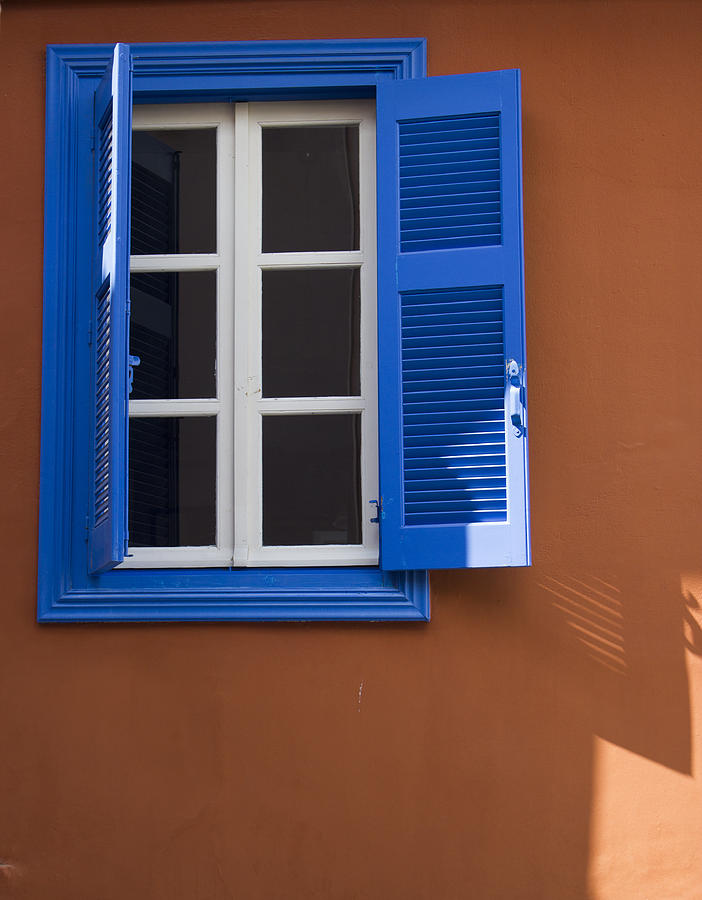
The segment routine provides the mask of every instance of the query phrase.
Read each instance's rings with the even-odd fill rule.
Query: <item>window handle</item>
[[[514,436],[521,437],[525,432],[523,421],[523,397],[522,372],[517,362],[512,359],[507,362],[506,369],[509,392],[509,400],[508,400],[510,420],[514,428]]]
[[[134,367],[139,366],[141,361],[139,356],[132,355],[128,355],[128,384],[129,394],[133,393],[132,392],[134,372]]]

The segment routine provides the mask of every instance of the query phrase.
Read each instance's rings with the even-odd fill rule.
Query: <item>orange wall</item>
[[[699,900],[702,895],[702,797],[698,762],[702,748],[702,280],[699,251],[702,228],[702,2],[582,0],[392,0],[223,0],[219,2],[6,2],[0,20],[2,330],[0,334],[0,550],[4,575],[0,616],[0,896],[33,900],[273,900],[452,900],[498,898]],[[526,257],[534,567],[529,570],[436,573],[432,578],[433,621],[428,625],[36,626],[35,621],[41,312],[44,44],[53,42],[427,36],[431,75],[521,66],[523,74]]]

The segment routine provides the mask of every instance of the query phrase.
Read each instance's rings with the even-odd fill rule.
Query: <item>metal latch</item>
[[[134,367],[138,367],[141,361],[139,356],[132,355],[128,355],[128,386],[129,394],[133,393],[132,392],[134,372]]]
[[[523,396],[522,371],[515,360],[511,359],[506,364],[506,371],[509,393],[509,398],[508,403],[510,420],[514,428],[514,432],[515,436],[520,437],[524,435],[525,431],[523,419]]]

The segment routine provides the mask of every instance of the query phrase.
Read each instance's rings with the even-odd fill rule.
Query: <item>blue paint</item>
[[[95,187],[86,173],[93,171],[93,118],[96,90],[113,58],[113,46],[51,46],[47,52],[47,74],[42,422],[39,541],[38,621],[244,621],[347,620],[426,621],[429,617],[428,575],[425,571],[387,572],[378,568],[290,569],[113,570],[89,575],[88,542],[90,523],[94,394],[91,370],[92,305],[87,299],[95,295]],[[425,73],[425,42],[416,38],[393,41],[346,41],[131,45],[134,102],[197,100],[372,96],[377,85],[387,80],[422,77]],[[65,241],[65,235],[76,235],[75,247]]]
[[[526,564],[529,558],[526,459],[526,437],[507,436],[508,522],[411,526],[404,525],[402,410],[403,385],[400,334],[400,296],[476,287],[499,287],[503,292],[504,360],[515,359],[522,370],[521,399],[525,391],[521,214],[521,164],[518,72],[425,79],[425,41],[416,39],[380,41],[317,41],[131,45],[133,102],[179,102],[185,100],[291,99],[378,96],[379,246],[379,348],[381,457],[381,568],[113,570],[90,574],[89,543],[94,482],[92,451],[94,390],[91,376],[92,302],[98,286],[94,272],[96,220],[95,185],[84,173],[93,172],[93,118],[96,90],[113,58],[114,47],[101,45],[50,47],[47,53],[47,76],[42,424],[38,621],[220,621],[353,620],[420,621],[429,619],[428,567]],[[397,121],[484,115],[500,113],[501,166],[500,245],[454,247],[455,232],[441,234],[442,248],[399,253]],[[466,219],[468,237],[484,234],[480,226],[495,224],[493,197],[486,222]],[[116,382],[124,385],[125,404],[128,378],[126,348]],[[421,239],[433,242],[435,224],[425,222]],[[107,562],[119,556],[112,531]],[[126,504],[117,499],[112,507],[126,517]],[[126,492],[126,443],[122,484]],[[75,247],[65,241],[65,235],[76,235]]]
[[[506,360],[514,359],[523,370],[525,361],[519,72],[506,71],[382,83],[377,89],[379,267],[379,433],[381,495],[384,513],[381,525],[381,565],[388,570],[529,565],[527,454],[526,437],[508,425]],[[483,455],[475,452],[481,441],[486,446]],[[482,357],[474,356],[475,346],[481,347]]]
[[[122,562],[127,548],[127,482],[128,464],[127,403],[129,380],[127,363],[129,298],[131,126],[132,110],[129,47],[117,43],[112,60],[96,90],[93,123],[96,208],[94,293],[95,299],[91,329],[94,416],[91,442],[92,500],[90,505],[89,570],[94,574]]]

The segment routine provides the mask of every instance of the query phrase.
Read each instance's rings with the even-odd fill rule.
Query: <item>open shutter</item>
[[[520,93],[519,71],[513,70],[380,83],[377,93],[379,265],[379,414],[381,513],[381,566],[389,570],[529,565],[521,172]]]
[[[94,393],[94,424],[89,533],[89,566],[92,574],[111,568],[123,560],[127,541],[127,447],[129,267],[130,243],[129,238],[131,138],[131,80],[129,47],[123,44],[117,44],[110,64],[96,91],[94,113],[94,146],[96,197],[95,232],[96,245],[95,286],[92,332]]]

